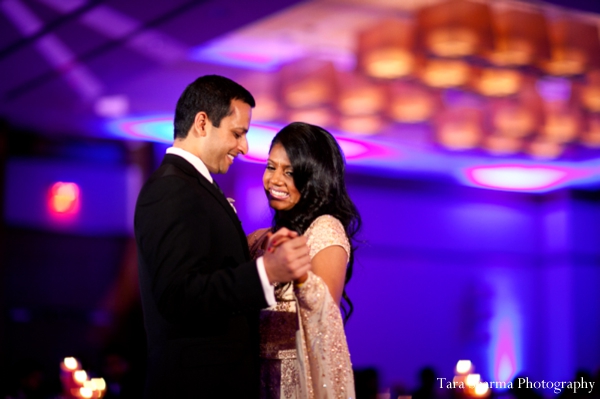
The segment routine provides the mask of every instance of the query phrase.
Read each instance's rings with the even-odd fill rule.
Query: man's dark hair
[[[255,106],[255,100],[249,91],[237,83],[225,77],[217,75],[206,75],[198,78],[193,83],[189,84],[181,95],[176,106],[174,122],[174,138],[185,138],[193,123],[197,113],[202,111],[206,112],[208,118],[215,127],[219,127],[222,119],[232,113],[231,101],[235,99],[241,100],[253,107]]]

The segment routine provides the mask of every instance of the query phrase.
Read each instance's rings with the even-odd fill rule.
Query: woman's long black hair
[[[355,249],[354,238],[361,226],[361,219],[357,209],[347,193],[345,182],[345,161],[341,150],[335,138],[323,128],[302,122],[295,122],[286,126],[276,134],[271,144],[270,149],[276,144],[281,144],[285,150],[292,166],[294,183],[301,196],[297,204],[289,210],[281,211],[275,211],[272,224],[275,231],[281,227],[285,227],[303,234],[314,220],[320,216],[328,214],[338,219],[342,224],[349,239],[351,248],[342,297],[345,302],[340,305],[346,322],[352,313],[354,307],[345,290],[345,286],[350,280],[352,276]]]

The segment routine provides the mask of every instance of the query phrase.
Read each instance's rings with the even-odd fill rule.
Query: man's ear
[[[195,116],[194,122],[193,124],[193,128],[196,134],[203,137],[207,135],[207,126],[209,122],[208,116],[207,116],[206,112],[202,111],[199,111]]]

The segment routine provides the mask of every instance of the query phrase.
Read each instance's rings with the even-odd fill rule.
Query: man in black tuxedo
[[[251,260],[245,234],[234,210],[213,180],[211,173],[226,173],[237,155],[246,153],[248,149],[246,134],[249,127],[254,99],[246,89],[229,79],[214,74],[199,78],[187,87],[178,101],[174,119],[175,140],[160,166],[143,186],[138,198],[135,215],[135,233],[138,250],[139,276],[143,309],[148,342],[148,369],[145,398],[177,399],[194,398],[238,398],[257,397],[259,384],[258,359],[258,311],[275,303],[272,283],[293,281],[311,268],[306,238],[283,229],[275,234],[285,242],[255,261]]]

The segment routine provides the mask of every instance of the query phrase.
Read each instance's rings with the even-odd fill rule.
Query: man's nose
[[[240,151],[243,155],[247,154],[249,147],[246,135],[243,135],[240,139],[238,145],[238,147]]]

